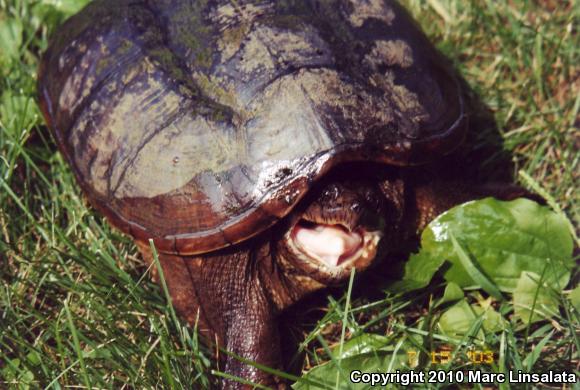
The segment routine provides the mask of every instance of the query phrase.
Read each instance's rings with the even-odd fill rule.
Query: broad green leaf
[[[525,323],[535,322],[550,318],[558,314],[558,298],[555,292],[549,284],[543,283],[540,275],[532,272],[523,272],[518,283],[513,296],[515,316]]]
[[[406,265],[403,280],[393,285],[395,289],[406,291],[426,286],[446,259],[450,264],[444,275],[447,282],[456,282],[460,287],[476,286],[483,287],[491,294],[495,286],[501,292],[514,292],[522,271],[529,271],[544,275],[545,282],[560,289],[566,287],[562,282],[567,282],[573,262],[572,258],[573,240],[562,217],[547,208],[527,199],[518,199],[507,202],[489,198],[470,202],[455,207],[440,215],[427,226],[421,237],[421,249],[418,254],[412,256]],[[452,235],[460,246],[453,246]],[[462,253],[468,256],[467,262]]]
[[[322,365],[316,367],[307,372],[303,377],[317,383],[325,384],[326,387],[319,386],[315,387],[299,381],[292,385],[292,389],[302,390],[313,389],[342,389],[346,390],[355,389],[371,389],[371,385],[358,383],[356,384],[351,382],[349,375],[354,370],[367,373],[395,372],[397,369],[400,370],[408,369],[408,354],[401,348],[396,354],[384,351],[377,351],[355,355],[344,359],[331,361]],[[347,377],[340,377],[338,388],[336,385],[337,372],[342,372]],[[339,371],[335,364],[341,364],[341,370]]]
[[[484,329],[488,332],[497,333],[502,331],[507,325],[507,320],[505,320],[503,316],[492,307],[484,308],[480,306],[475,306],[475,310],[477,314],[483,316],[483,325]]]
[[[332,349],[333,354],[336,359],[343,359],[357,355],[379,350],[393,350],[394,345],[388,337],[376,334],[366,333],[361,334],[361,335],[354,337],[343,344],[342,353],[340,356],[338,347]]]
[[[463,268],[476,283],[489,294],[498,300],[502,300],[503,296],[497,287],[485,274],[485,273],[477,263],[476,260],[471,258],[471,257],[457,241],[450,230],[449,235],[452,242],[453,248],[459,262]]]
[[[403,279],[392,284],[389,289],[395,292],[407,292],[423,288],[429,284],[433,276],[445,261],[445,256],[433,257],[430,252],[421,250],[419,253],[411,255],[405,266],[404,276]]]
[[[502,330],[506,322],[501,315],[490,306],[484,308],[479,305],[470,305],[463,299],[443,313],[438,323],[439,327],[444,334],[458,336],[462,336],[468,334],[476,322],[481,321],[483,329],[488,332],[498,332]],[[476,338],[483,340],[483,334],[479,331]]]
[[[450,282],[446,287],[442,298],[437,304],[437,307],[444,303],[448,303],[458,301],[464,298],[464,295],[463,291],[456,283]]]

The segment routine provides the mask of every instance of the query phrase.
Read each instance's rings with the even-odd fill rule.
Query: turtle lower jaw
[[[300,221],[294,225],[286,235],[287,245],[291,252],[301,263],[314,268],[317,273],[326,274],[333,279],[341,279],[348,274],[353,267],[360,271],[365,268],[375,259],[379,242],[382,236],[381,231],[368,231],[360,226],[352,231],[339,224],[331,225]]]

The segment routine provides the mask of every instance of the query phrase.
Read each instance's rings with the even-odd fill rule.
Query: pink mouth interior
[[[338,266],[344,260],[355,253],[362,247],[363,241],[361,234],[354,232],[350,232],[340,225],[329,225],[310,223],[300,221],[294,228],[292,234],[294,240],[309,256],[320,260],[330,266]]]

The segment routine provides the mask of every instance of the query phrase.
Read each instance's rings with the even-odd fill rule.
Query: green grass
[[[147,269],[129,238],[114,230],[85,203],[72,175],[44,125],[35,100],[35,80],[39,53],[46,49],[49,33],[84,2],[71,0],[0,0],[0,387],[61,388],[69,386],[101,388],[181,388],[210,386],[209,351],[199,344],[194,332],[175,319],[161,289],[151,282]],[[576,2],[546,1],[541,3],[512,1],[408,0],[403,2],[494,115],[503,149],[511,154],[514,165],[512,175],[526,187],[531,181],[521,179],[520,170],[533,179],[578,227],[578,183],[580,86],[578,25],[580,8]],[[385,294],[375,301],[357,296],[346,311],[347,297],[329,297],[325,314],[301,344],[306,352],[305,369],[331,359],[327,349],[339,344],[343,334],[347,340],[365,331],[386,335],[394,344],[403,337],[423,334],[428,341],[424,353],[447,344],[460,357],[470,343],[441,335],[436,324],[442,312],[429,298],[442,295],[442,286],[434,285],[413,297]],[[562,299],[562,317],[526,328],[513,321],[503,333],[485,335],[485,344],[497,354],[494,372],[510,368],[537,369],[578,364],[578,314]],[[509,319],[513,308],[503,303],[495,309]],[[470,293],[471,301],[484,300],[477,291]],[[421,356],[420,365],[429,367],[426,355]],[[450,367],[461,367],[463,363],[457,358]],[[493,170],[493,156],[484,169]],[[473,335],[479,330],[475,323]]]

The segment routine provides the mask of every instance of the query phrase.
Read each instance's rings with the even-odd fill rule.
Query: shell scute
[[[187,254],[202,253],[240,242],[267,228],[288,214],[313,184],[333,166],[344,161],[372,161],[395,165],[420,164],[449,152],[462,141],[465,119],[461,89],[452,73],[408,15],[395,2],[372,0],[311,1],[187,1],[183,0],[131,1],[96,0],[75,16],[56,34],[42,62],[39,83],[41,105],[50,127],[89,200],[117,226],[142,241],[153,237],[159,250]]]

